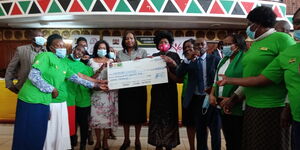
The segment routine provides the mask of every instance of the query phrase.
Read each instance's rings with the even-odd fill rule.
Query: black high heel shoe
[[[95,144],[95,146],[93,150],[100,150],[101,146],[101,142],[97,148]]]
[[[135,143],[135,150],[141,150],[142,148],[141,149],[141,144],[139,143]]]
[[[124,142],[120,148],[120,150],[125,150],[130,147],[130,141],[125,142],[124,140]]]

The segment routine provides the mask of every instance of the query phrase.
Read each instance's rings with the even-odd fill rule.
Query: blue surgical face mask
[[[251,25],[247,27],[246,32],[246,33],[250,39],[254,40],[255,38],[255,30],[254,32],[250,30],[252,29],[250,29],[252,25]]]
[[[204,101],[203,102],[202,109],[202,113],[203,115],[206,114],[208,109],[210,105],[209,101],[209,97],[210,96],[206,95]]]
[[[67,48],[57,48],[55,49],[56,51],[56,55],[60,58],[64,58],[65,57],[67,52],[66,49]]]
[[[105,57],[107,55],[107,51],[104,49],[98,49],[97,54],[99,57]]]
[[[109,52],[109,56],[111,59],[115,59],[115,53],[113,52]]]
[[[299,41],[300,41],[300,30],[294,30],[294,38]]]
[[[224,55],[225,56],[226,56],[230,57],[233,53],[232,49],[231,51],[231,46],[229,45],[227,46],[223,46],[223,50],[222,51]]]
[[[71,58],[75,61],[80,61],[80,58],[75,58],[73,54],[74,53],[70,54]]]
[[[47,40],[45,38],[41,37],[35,37],[35,43],[40,46],[43,46],[45,44]]]

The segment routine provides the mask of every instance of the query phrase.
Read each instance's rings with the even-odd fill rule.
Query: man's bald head
[[[200,55],[204,54],[207,50],[208,49],[206,40],[203,38],[197,38],[195,43],[194,48],[195,50],[199,51]]]
[[[32,39],[34,39],[34,37],[41,36],[42,38],[43,34],[42,31],[38,29],[34,29],[36,30],[31,30],[29,38],[30,37]]]
[[[288,34],[289,34],[290,30],[291,27],[287,21],[281,20],[282,21],[278,21],[275,25],[275,30],[279,32],[284,32]]]

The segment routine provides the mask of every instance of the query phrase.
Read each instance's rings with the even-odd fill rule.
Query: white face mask
[[[35,37],[35,43],[40,46],[43,46],[46,42],[47,40],[45,38],[38,36],[39,37]]]
[[[97,55],[100,57],[105,57],[107,54],[107,50],[103,49],[98,49]]]
[[[115,59],[116,57],[114,52],[109,52],[109,56],[111,59]]]

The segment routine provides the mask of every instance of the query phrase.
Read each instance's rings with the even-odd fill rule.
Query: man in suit
[[[223,41],[219,41],[217,46],[217,50],[216,48],[212,53],[212,55],[215,55],[213,56],[220,58],[218,59],[222,59],[224,57],[222,52],[223,46]]]
[[[32,38],[32,43],[30,44],[17,47],[16,51],[8,66],[6,70],[5,78],[6,88],[7,88],[11,91],[17,94],[23,85],[27,78],[33,62],[36,55],[40,53],[45,51],[44,45],[46,41],[47,40],[42,37],[43,36],[42,32],[39,30],[33,30],[31,33],[30,37]],[[14,85],[13,81],[16,77],[17,79],[17,83],[15,84]]]
[[[207,127],[209,127],[211,134],[212,140],[212,150],[220,150],[221,146],[221,141],[220,128],[221,130],[220,110],[213,106],[206,105],[203,109],[203,103],[207,105],[208,101],[205,98],[208,92],[209,93],[214,81],[215,72],[220,59],[215,56],[211,54],[206,54],[207,48],[207,43],[204,38],[200,38],[195,41],[195,43],[191,42],[191,45],[185,43],[184,46],[189,46],[189,48],[184,47],[184,54],[185,58],[182,62],[177,69],[177,77],[183,77],[187,72],[188,76],[187,88],[183,99],[183,109],[192,110],[190,115],[194,115],[193,119],[195,122],[196,133],[197,139],[197,150],[208,150],[207,143],[207,138],[208,134],[207,131]]]

